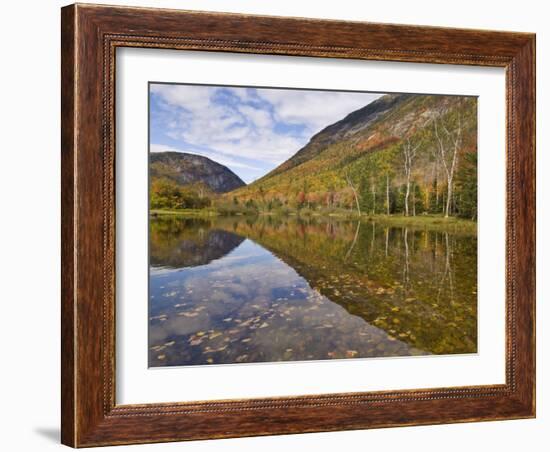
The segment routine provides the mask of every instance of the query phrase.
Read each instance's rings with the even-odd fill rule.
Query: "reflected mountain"
[[[213,229],[212,222],[206,220],[194,219],[183,222],[176,217],[164,216],[153,220],[151,228],[150,266],[155,267],[182,268],[207,264],[226,255],[242,243],[245,238],[222,230]]]
[[[473,235],[383,226],[373,223],[320,219],[219,217],[213,220],[201,221],[175,217],[151,219],[151,268],[149,356],[150,366],[299,360],[432,354],[475,353],[477,349],[477,237]]]

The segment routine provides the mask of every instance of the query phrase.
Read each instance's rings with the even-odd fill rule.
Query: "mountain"
[[[183,221],[179,218],[169,215],[165,216],[161,215],[151,219],[150,228],[150,266],[157,267],[178,268],[205,265],[228,254],[236,248],[244,241],[243,237],[224,230],[212,229],[206,220],[194,219]]]
[[[268,178],[288,170],[305,162],[315,157],[332,145],[345,140],[359,134],[371,125],[384,113],[396,108],[406,100],[412,96],[407,94],[395,95],[389,94],[349,114],[341,120],[326,127],[312,137],[306,146],[301,149],[288,160],[286,161],[266,176]]]
[[[167,179],[181,186],[205,185],[208,190],[218,193],[225,193],[236,189],[245,186],[245,183],[233,172],[229,168],[203,156],[180,152],[157,152],[155,153],[150,153],[150,160],[149,164],[151,180],[160,179]]]
[[[297,208],[339,207],[349,209],[355,208],[356,197],[363,211],[371,213],[396,213],[403,212],[405,202],[416,213],[435,213],[444,211],[447,198],[451,199],[449,212],[467,217],[474,217],[477,203],[477,97],[407,94],[387,94],[330,125],[311,137],[310,141],[290,158],[272,171],[248,186],[233,191],[230,196],[242,201],[252,200],[260,204],[270,201],[269,205],[280,205]],[[450,191],[446,171],[452,146],[451,140],[459,136],[457,158]],[[404,168],[404,149],[408,144],[416,150],[409,177]],[[438,134],[447,151],[444,156],[438,155]]]

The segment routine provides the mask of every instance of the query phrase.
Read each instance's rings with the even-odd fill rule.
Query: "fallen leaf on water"
[[[182,312],[178,313],[178,316],[193,317],[195,317],[199,315],[197,312],[190,312],[192,313],[186,312]]]
[[[162,355],[158,355],[157,358],[159,360],[163,360],[165,359],[165,355],[163,353]]]
[[[227,345],[223,345],[225,346],[216,349],[212,349],[208,348],[203,351],[203,354],[208,353],[212,353],[222,351],[226,349],[227,347]]]
[[[150,320],[161,320],[166,318],[167,316],[166,314],[162,314],[162,315],[151,317],[150,316]]]

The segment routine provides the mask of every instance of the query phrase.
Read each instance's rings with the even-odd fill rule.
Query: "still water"
[[[149,366],[167,366],[311,360],[438,354],[475,353],[477,349],[477,241],[476,235],[388,226],[372,222],[344,221],[321,219],[221,217],[207,220],[168,216],[150,218]]]

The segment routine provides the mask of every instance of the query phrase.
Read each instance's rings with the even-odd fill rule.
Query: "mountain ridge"
[[[150,153],[149,162],[150,174],[151,180],[164,178],[176,183],[181,186],[188,186],[198,184],[204,184],[205,188],[215,193],[225,193],[247,185],[242,179],[227,167],[204,156],[183,152],[168,151]]]
[[[311,137],[307,144],[300,149],[288,159],[272,171],[261,178],[274,175],[298,165],[304,162],[311,155],[312,151],[321,151],[337,141],[342,139],[348,134],[357,132],[366,128],[382,114],[386,112],[397,104],[406,100],[413,95],[407,94],[387,94],[360,108],[349,113],[343,118],[325,127]]]
[[[239,202],[269,206],[285,206],[291,209],[333,207],[355,210],[360,206],[363,211],[388,214],[408,211],[411,202],[411,213],[454,213],[470,218],[477,214],[477,97],[467,96],[408,94],[387,94],[326,127],[312,137],[307,144],[279,166],[261,178],[230,193],[231,197]],[[449,151],[444,156],[438,155],[437,124],[443,141],[447,141],[456,133],[460,132],[456,169],[451,180],[445,172]],[[418,150],[408,174],[404,169],[403,153],[408,143]],[[447,199],[451,199],[449,206],[445,206]]]

